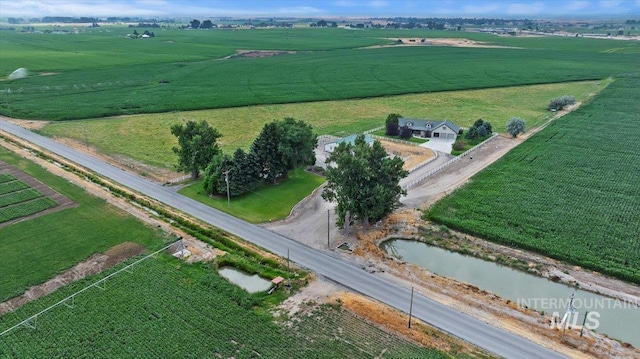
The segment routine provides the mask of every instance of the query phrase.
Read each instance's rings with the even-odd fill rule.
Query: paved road
[[[352,264],[344,262],[327,252],[314,249],[255,225],[250,224],[180,195],[152,182],[112,166],[102,161],[20,127],[0,120],[0,131],[5,131],[22,138],[131,188],[260,246],[280,256],[286,256],[288,251],[292,261],[344,286],[408,313],[410,289],[371,274]],[[418,294],[414,296],[413,311],[414,316],[442,330],[503,357],[520,359],[533,358],[564,358],[560,354],[537,345],[528,340],[492,326]]]

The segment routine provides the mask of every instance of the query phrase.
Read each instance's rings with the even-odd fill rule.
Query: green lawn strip
[[[212,264],[186,264],[174,259],[162,257],[150,258],[136,265],[130,273],[124,271],[105,282],[105,290],[92,288],[76,296],[73,309],[61,305],[38,317],[36,331],[23,326],[0,340],[0,356],[25,357],[128,357],[145,358],[168,357],[224,357],[249,358],[254,357],[275,358],[371,358],[371,348],[377,353],[384,352],[384,358],[448,358],[443,352],[423,347],[365,322],[335,306],[324,306],[303,315],[289,325],[278,325],[267,304],[269,300],[283,293],[282,289],[272,296],[263,292],[250,294],[218,276]],[[0,331],[93,283],[114,270],[107,271],[64,287],[48,296],[26,304],[16,311],[0,317]]]
[[[119,209],[108,204],[103,200],[89,194],[67,181],[51,174],[39,166],[0,147],[0,159],[17,167],[77,203],[78,207],[70,208],[0,228],[0,302],[22,293],[27,287],[41,283],[97,252],[102,252],[117,244],[127,241],[136,242],[151,249],[160,247],[167,240],[162,233],[146,225]]]
[[[0,183],[0,195],[4,195],[10,193],[28,188],[28,185],[20,181],[16,180],[11,180],[13,181],[9,181],[2,183]]]
[[[431,219],[451,227],[498,242],[531,250],[635,283],[640,283],[640,245],[637,236],[640,230],[640,179],[637,175],[637,165],[640,161],[640,152],[637,139],[640,134],[638,123],[637,100],[640,96],[640,81],[638,77],[618,79],[587,105],[553,122],[546,128],[511,151],[501,159],[472,178],[471,182],[435,204],[426,216]]]
[[[42,196],[42,194],[35,190],[30,188],[28,189],[22,190],[9,193],[4,195],[0,195],[0,207],[2,207],[34,199]]]
[[[227,207],[227,197],[211,197],[205,194],[200,180],[180,190],[179,193],[212,207],[252,223],[258,223],[274,221],[286,218],[294,206],[325,181],[323,177],[307,172],[302,169],[297,169],[289,173],[289,178],[276,185],[262,185],[253,192],[237,197],[231,197],[230,207]]]
[[[0,173],[0,185],[1,185],[6,182],[13,181],[16,179],[8,173]]]
[[[451,152],[452,155],[457,156],[472,148],[482,142],[491,137],[491,134],[480,138],[470,139],[465,138],[466,130],[463,134],[458,136],[454,145],[454,147],[459,144],[463,143],[467,145],[462,146],[462,149],[458,150],[453,149]]]
[[[416,137],[411,137],[407,139],[400,138],[399,136],[393,136],[387,135],[385,134],[386,130],[382,129],[383,130],[378,130],[371,133],[373,135],[384,137],[394,140],[398,140],[416,143],[419,144],[425,143],[429,141],[430,140]]]
[[[555,97],[570,94],[581,100],[589,98],[589,94],[598,92],[610,82],[606,81],[573,82],[553,84],[405,95],[356,100],[313,102],[298,104],[269,105],[173,113],[136,115],[123,117],[59,122],[50,123],[38,132],[48,136],[72,138],[83,143],[87,141],[105,153],[124,155],[158,167],[173,168],[177,158],[170,148],[177,145],[177,140],[170,132],[170,126],[185,120],[206,120],[223,134],[220,142],[224,151],[231,154],[238,146],[247,150],[265,123],[290,116],[305,121],[313,126],[316,133],[344,136],[369,130],[383,125],[388,113],[399,113],[406,117],[440,120],[448,119],[462,127],[469,127],[479,118],[492,123],[494,131],[503,132],[508,119],[515,116],[525,119],[529,128],[540,125],[545,122],[550,114],[546,109],[548,102]]]

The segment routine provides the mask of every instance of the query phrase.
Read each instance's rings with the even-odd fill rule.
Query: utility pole
[[[330,211],[328,208],[327,213],[327,247],[330,248]]]
[[[289,249],[287,249],[287,282],[287,287],[291,288],[290,287],[290,264],[289,253]]]
[[[408,324],[408,328],[411,328],[412,310],[413,297],[414,291],[414,287],[412,287],[411,293],[410,306],[409,317]]]
[[[589,312],[587,311],[586,310],[582,325],[580,333],[580,337],[582,337],[583,336],[584,328],[586,321],[587,316]]]
[[[227,196],[228,202],[227,207],[230,207],[230,193],[229,184],[229,180],[228,173],[229,175],[229,170],[227,170],[223,173],[225,174],[225,179],[227,190]]]
[[[88,138],[87,133],[86,124],[83,125],[83,130],[84,134],[85,144],[87,152],[89,152]]]

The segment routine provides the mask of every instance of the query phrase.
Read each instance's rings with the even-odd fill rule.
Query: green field
[[[217,209],[249,222],[258,223],[276,221],[287,217],[295,205],[311,193],[325,181],[324,177],[309,173],[302,169],[297,169],[289,173],[289,178],[277,185],[262,185],[252,192],[236,197],[231,198],[230,207],[227,207],[227,197],[211,197],[205,194],[200,180],[180,190],[179,193]]]
[[[589,104],[558,120],[510,152],[497,162],[472,178],[471,182],[436,204],[427,214],[428,218],[454,228],[494,241],[539,252],[545,255],[618,277],[634,283],[640,283],[640,180],[640,168],[640,119],[639,114],[640,80],[637,76],[618,79]]]
[[[451,358],[447,354],[422,347],[365,322],[343,310],[333,306],[321,306],[310,313],[294,316],[290,327],[276,324],[273,315],[263,308],[252,306],[269,296],[265,293],[249,294],[222,279],[210,268],[205,265],[188,266],[177,261],[160,258],[147,260],[134,267],[132,273],[122,273],[106,282],[105,291],[93,288],[75,297],[74,309],[61,305],[37,318],[37,331],[24,326],[0,338],[0,357],[34,358],[39,357],[64,358],[90,357],[95,358],[258,358],[443,358]],[[68,286],[49,296],[27,304],[15,312],[0,317],[0,332],[21,321],[48,305],[69,295],[87,285],[87,280]]]
[[[348,31],[341,29],[305,29],[238,31],[161,31],[154,39],[132,40],[124,38],[127,28],[113,28],[109,33],[103,29],[68,35],[32,34],[3,31],[0,73],[8,74],[19,66],[30,69],[35,75],[25,79],[0,82],[0,114],[29,119],[78,119],[131,114],[249,106],[261,104],[286,103],[358,98],[404,94],[599,79],[640,70],[636,56],[640,51],[637,42],[571,38],[525,38],[511,39],[479,34],[418,31],[407,32],[380,30]],[[465,48],[428,46],[363,48],[370,45],[391,43],[390,36],[453,36],[474,38],[519,48]],[[295,54],[258,58],[223,58],[239,49],[296,50]]]
[[[114,118],[53,122],[39,131],[47,136],[72,138],[83,143],[87,141],[104,153],[122,155],[159,167],[173,168],[177,159],[171,148],[177,145],[177,139],[168,131],[171,125],[186,120],[206,120],[223,134],[220,142],[224,151],[230,154],[238,147],[247,150],[266,122],[287,117],[293,117],[311,124],[316,133],[343,136],[364,131],[384,125],[384,121],[389,113],[399,113],[407,117],[441,119],[450,119],[459,126],[468,127],[479,118],[492,122],[494,131],[503,132],[506,121],[515,116],[526,119],[528,128],[542,124],[549,115],[546,106],[551,99],[570,93],[579,100],[589,98],[589,94],[597,93],[611,81],[605,80],[526,86],[381,97],[369,99],[313,102],[300,104],[266,105],[236,108],[138,115]]]
[[[34,214],[44,210],[55,206],[57,204],[52,200],[45,197],[39,192],[31,188],[24,183],[16,179],[8,173],[0,173],[0,223]]]
[[[16,166],[23,171],[75,202],[78,206],[6,226],[0,229],[0,302],[20,294],[28,287],[41,283],[97,252],[102,252],[117,244],[127,241],[139,243],[149,248],[158,248],[167,240],[163,234],[143,224],[121,210],[109,205],[103,200],[89,194],[67,181],[51,174],[41,167],[0,147],[0,160]]]

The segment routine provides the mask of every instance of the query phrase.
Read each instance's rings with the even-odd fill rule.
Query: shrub
[[[401,126],[400,129],[399,137],[404,139],[408,139],[412,137],[412,130],[407,126]]]
[[[464,151],[468,144],[464,141],[456,141],[453,146],[453,150],[458,151]]]
[[[548,110],[561,110],[566,106],[574,104],[576,101],[574,97],[569,95],[565,95],[551,100],[547,107]]]

